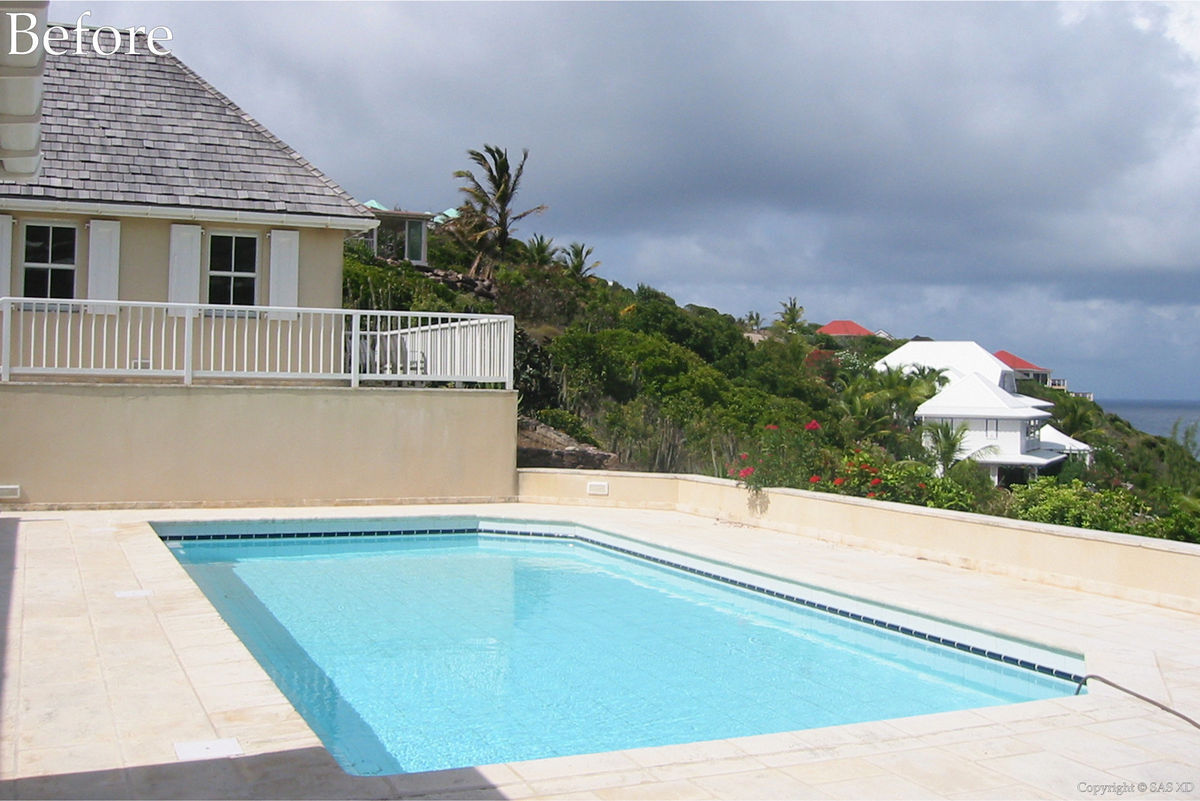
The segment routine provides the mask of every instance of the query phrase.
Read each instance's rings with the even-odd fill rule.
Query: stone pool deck
[[[1,601],[5,623],[0,691],[0,799],[29,798],[756,798],[1200,798],[1200,730],[1150,704],[1094,683],[1083,696],[791,733],[380,778],[358,778],[345,775],[146,523],[150,520],[343,517],[466,513],[526,519],[569,520],[672,548],[1083,653],[1089,669],[1200,719],[1200,615],[951,567],[947,565],[673,512],[510,503],[478,505],[253,509],[180,509],[0,513]]]

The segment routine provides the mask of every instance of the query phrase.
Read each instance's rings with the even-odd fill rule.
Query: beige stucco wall
[[[543,469],[518,470],[519,500],[530,502],[608,505],[636,508],[671,509],[802,534],[845,545],[891,551],[953,565],[1192,611],[1200,611],[1200,545],[1020,521],[792,489],[770,490],[756,497],[730,480],[693,476]],[[607,484],[607,495],[588,494],[589,481]]]
[[[120,268],[118,283],[120,300],[152,302],[166,302],[168,289],[168,266],[171,220],[104,216],[95,219],[117,220],[121,223]],[[300,306],[312,308],[341,308],[342,247],[344,232],[334,229],[300,228],[300,232],[299,255],[298,302]],[[77,241],[75,298],[86,298],[88,277],[88,222],[94,217],[56,213],[9,212],[0,207],[0,213],[11,213],[14,219],[12,242],[11,292],[15,296],[23,295],[24,273],[24,239],[22,222],[75,224]],[[269,304],[270,263],[269,230],[288,226],[238,225],[178,220],[187,224],[200,224],[206,232],[252,234],[258,237],[258,267],[257,304]],[[202,239],[201,265],[208,265],[208,235]],[[199,298],[205,303],[207,298],[206,274],[203,266]]]
[[[0,388],[0,485],[21,485],[21,505],[167,503],[236,504],[259,503],[284,504],[376,500],[505,500],[515,495],[516,392],[495,390],[240,387],[109,384],[8,384]]]

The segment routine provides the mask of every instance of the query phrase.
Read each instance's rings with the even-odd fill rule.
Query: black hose
[[[1157,701],[1096,674],[1087,674],[1079,680],[1075,695],[1079,694],[1083,686],[1090,680],[1096,680],[1120,691],[1126,693],[1180,718],[1200,730],[1200,723],[1185,715]]]

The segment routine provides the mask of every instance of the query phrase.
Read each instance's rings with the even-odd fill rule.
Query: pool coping
[[[121,604],[138,605],[160,628],[142,635],[168,644],[190,691],[213,736],[194,744],[236,738],[244,753],[191,762],[135,742],[90,760],[49,753],[27,721],[36,692],[29,662],[40,634],[25,626],[19,648],[6,653],[6,686],[18,674],[18,693],[4,692],[6,724],[0,732],[0,796],[103,797],[102,787],[120,788],[116,797],[195,797],[194,777],[180,765],[204,766],[233,788],[226,792],[206,778],[212,797],[438,797],[624,796],[654,791],[685,797],[739,797],[762,795],[752,788],[789,787],[796,793],[835,798],[858,786],[858,797],[889,797],[919,786],[934,795],[952,794],[945,777],[916,781],[918,760],[972,765],[976,780],[960,777],[966,793],[986,794],[989,789],[1035,790],[1040,797],[1072,797],[1071,787],[1013,769],[1020,762],[1046,773],[1026,748],[1049,731],[1058,740],[1105,738],[1100,760],[1073,753],[1062,763],[1089,782],[1118,782],[1132,768],[1179,773],[1178,741],[1200,743],[1164,713],[1101,687],[1084,696],[772,735],[354,781],[339,772],[298,716],[245,650],[215,667],[195,641],[210,636],[235,654],[228,629],[150,527],[148,520],[403,516],[447,514],[450,508],[402,506],[369,508],[203,509],[22,513],[15,572],[44,569],[38,558],[40,532],[77,556],[123,556],[138,586],[91,584],[84,569],[83,593],[96,620]],[[1157,699],[1200,705],[1200,679],[1171,662],[1164,668],[1152,634],[1141,624],[1103,635],[1068,626],[1037,640],[1067,651],[1084,651],[1089,671],[1114,673]],[[588,517],[606,526],[624,520],[637,531],[666,519],[702,534],[765,539],[846,564],[849,572],[871,552],[706,520],[675,512],[601,511],[533,504],[454,506],[490,518],[519,512],[523,521]],[[1160,622],[1167,630],[1200,631],[1196,615],[925,563],[915,559],[876,553],[870,556],[931,577],[994,585],[1084,608],[1076,622],[1089,622],[1097,612]],[[872,602],[897,605],[904,591],[879,585],[872,588]],[[1111,750],[1123,744],[1138,758],[1114,766]],[[886,778],[890,791],[871,792],[864,772]],[[1186,666],[1200,665],[1200,646],[1183,654]],[[32,597],[17,597],[12,613],[28,611]],[[942,601],[971,605],[952,591]],[[240,678],[232,683],[213,679],[216,672]],[[1012,753],[986,753],[985,742]],[[745,556],[730,552],[724,556],[745,565]],[[71,794],[72,781],[91,790]],[[238,692],[253,693],[253,699],[230,699]],[[1116,728],[1128,728],[1132,737],[1118,738]],[[115,597],[115,593],[147,591],[151,594]],[[981,775],[991,787],[975,787]],[[1154,750],[1155,734],[1166,744]],[[120,700],[109,693],[110,709]]]

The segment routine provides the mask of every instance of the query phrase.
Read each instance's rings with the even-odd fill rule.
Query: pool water
[[[403,773],[770,733],[1056,697],[1075,692],[1067,681],[891,632],[583,543],[526,536],[456,534],[172,542],[180,561],[347,772],[359,775]]]

